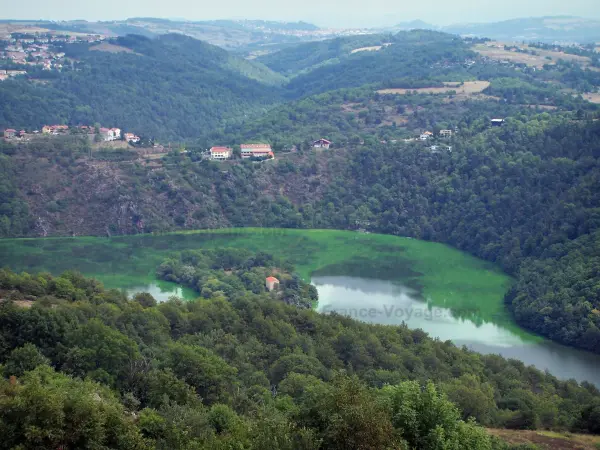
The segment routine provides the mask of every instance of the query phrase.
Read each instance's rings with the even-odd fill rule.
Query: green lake
[[[514,323],[503,304],[503,296],[513,281],[495,266],[442,244],[391,236],[327,230],[233,229],[211,231],[196,231],[157,235],[124,236],[109,238],[90,237],[0,240],[0,263],[17,271],[48,271],[57,274],[65,270],[76,269],[87,275],[98,278],[108,287],[122,289],[129,293],[149,292],[161,301],[173,296],[195,299],[195,292],[176,285],[156,280],[154,273],[157,267],[169,253],[186,249],[225,247],[237,247],[264,251],[287,258],[294,263],[299,274],[318,288],[320,300],[316,309],[323,313],[335,311],[368,322],[395,325],[405,322],[410,328],[421,328],[432,336],[485,353],[497,353],[549,371],[558,377],[589,381],[600,386],[600,356],[555,344],[521,329]]]

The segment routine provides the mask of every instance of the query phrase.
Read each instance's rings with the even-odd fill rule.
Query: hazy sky
[[[574,15],[591,18],[600,18],[599,0],[302,0],[298,1],[272,0],[100,0],[93,1],[80,0],[0,0],[0,19],[38,19],[61,20],[81,19],[92,20],[110,20],[138,17],[183,18],[191,20],[232,19],[256,19],[293,21],[300,20],[308,21],[320,26],[343,27],[347,26],[366,27],[389,25],[402,21],[420,19],[439,25],[461,22],[486,22],[521,17],[552,15]]]

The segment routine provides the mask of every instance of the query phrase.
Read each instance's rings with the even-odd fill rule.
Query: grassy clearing
[[[512,430],[500,429],[488,429],[489,433],[512,445],[534,444],[541,449],[555,450],[598,450],[600,443],[600,436],[566,433],[547,431]]]
[[[398,88],[394,89],[388,89],[378,90],[377,92],[381,94],[397,94],[402,95],[414,92],[426,94],[445,94],[451,91],[455,91],[457,95],[473,95],[478,94],[490,86],[490,81],[467,81],[463,84],[451,82],[445,83],[445,87],[436,87],[413,89],[402,89]]]
[[[542,68],[547,64],[555,64],[560,59],[571,62],[577,63],[585,67],[589,66],[591,62],[590,58],[582,56],[547,50],[531,47],[526,44],[518,43],[518,44],[493,41],[485,44],[477,44],[472,49],[482,55],[493,59],[525,64],[531,67]],[[515,45],[525,50],[535,51],[538,54],[534,55],[525,53],[509,51],[504,49],[504,44],[509,45]]]
[[[593,103],[600,104],[600,93],[590,93],[586,94],[583,94],[583,98]]]
[[[107,42],[103,42],[99,44],[91,47],[90,46],[90,50],[95,51],[101,51],[111,53],[129,53],[139,55],[141,54],[135,52],[131,49],[126,47],[113,44]]]
[[[515,325],[504,308],[503,297],[511,282],[510,278],[493,265],[441,244],[393,236],[330,230],[254,229],[249,228],[193,231],[159,235],[122,236],[110,238],[92,237],[0,240],[0,263],[15,270],[38,271],[45,270],[56,273],[75,268],[87,275],[96,277],[110,287],[127,288],[155,281],[154,274],[156,268],[169,253],[186,249],[236,247],[257,251],[262,250],[291,260],[295,264],[299,275],[308,280],[313,272],[326,267],[358,259],[377,272],[379,267],[397,281],[406,281],[404,267],[408,267],[418,274],[410,280],[421,288],[422,295],[435,306],[450,308],[460,315],[486,322],[491,322],[508,327],[520,334],[526,334]]]

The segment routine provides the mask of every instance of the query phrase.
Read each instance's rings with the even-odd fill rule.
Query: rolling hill
[[[463,35],[470,35],[508,41],[539,41],[552,43],[557,41],[572,43],[587,43],[600,41],[600,21],[596,20],[569,16],[523,18],[491,23],[458,24],[441,28],[442,31]]]
[[[460,38],[449,34],[432,31],[416,30],[400,32],[395,35],[373,35],[338,39],[321,42],[301,44],[258,59],[258,60],[274,70],[291,77],[287,88],[290,96],[298,97],[315,94],[342,88],[358,87],[367,84],[378,83],[408,76],[417,79],[427,78],[433,75],[440,76],[451,74],[458,76],[466,74],[463,65],[466,59],[473,57],[473,53]]]
[[[76,61],[72,67],[67,67],[61,73],[31,72],[30,76],[35,82],[25,79],[8,80],[0,85],[0,100],[3,106],[0,116],[0,128],[21,127],[38,128],[48,123],[89,124],[99,123],[105,126],[117,126],[143,135],[166,139],[178,139],[198,136],[201,130],[214,129],[253,113],[257,113],[278,101],[283,77],[258,63],[239,58],[218,47],[180,35],[172,34],[153,39],[132,35],[112,40],[112,51],[91,51],[87,44],[65,46],[66,55]],[[126,51],[116,52],[115,47]]]

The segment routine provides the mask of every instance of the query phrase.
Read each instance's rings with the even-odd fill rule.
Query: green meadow
[[[512,280],[495,266],[442,244],[386,235],[370,234],[330,230],[262,229],[238,229],[202,230],[153,235],[122,236],[109,238],[89,237],[29,239],[8,239],[0,241],[0,263],[17,271],[48,271],[55,274],[72,269],[97,278],[112,288],[126,289],[144,284],[156,283],[155,269],[170,253],[186,249],[229,247],[245,248],[255,251],[263,251],[286,258],[294,264],[299,275],[308,281],[313,273],[327,268],[352,268],[352,275],[368,278],[378,278],[412,284],[431,305],[451,309],[454,314],[477,323],[492,322],[533,338],[514,324],[504,307],[503,298]]]

